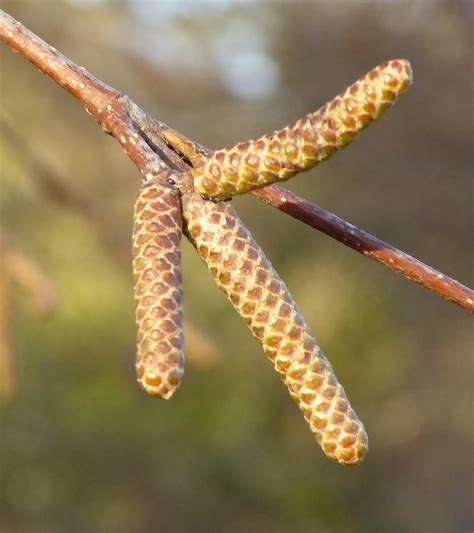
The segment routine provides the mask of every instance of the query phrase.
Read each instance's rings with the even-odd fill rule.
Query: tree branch
[[[191,159],[185,153],[196,151],[211,152],[150,117],[126,96],[96,79],[82,67],[77,65],[46,43],[9,15],[0,10],[0,39],[31,62],[81,102],[98,123],[120,143],[125,152],[144,176],[166,172],[167,165],[181,173],[190,170],[188,164]],[[317,206],[277,186],[270,186],[252,193],[260,200],[325,233],[336,240],[414,281],[458,305],[469,312],[474,313],[474,291],[412,257]],[[175,141],[170,141],[170,131],[174,137]]]
[[[372,235],[314,204],[299,197],[293,193],[278,186],[270,186],[252,193],[266,203],[284,212],[335,239],[347,246],[400,274],[406,278],[419,284],[460,306],[470,312],[474,314],[474,291],[451,278]]]

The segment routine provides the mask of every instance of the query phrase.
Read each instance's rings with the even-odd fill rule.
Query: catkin
[[[182,197],[184,229],[222,291],[226,294],[264,349],[292,396],[299,406],[316,439],[328,457],[342,464],[357,464],[362,460],[367,450],[368,444],[366,432],[351,406],[342,387],[338,382],[330,364],[321,351],[285,285],[234,210],[228,202],[209,201],[194,193],[185,193]]]
[[[152,395],[167,399],[171,397],[180,384],[183,375],[184,355],[181,260],[180,244],[182,225],[180,200],[177,190],[170,184],[154,180],[143,184],[136,199],[133,235],[133,266],[135,286],[136,314],[136,321],[138,328],[136,369],[138,382],[145,391]]]
[[[237,194],[242,194],[254,189],[263,187],[275,182],[287,180],[299,172],[308,170],[351,142],[358,133],[387,110],[410,85],[412,80],[411,64],[405,59],[387,61],[375,68],[317,111],[280,130],[268,135],[213,152],[210,156],[201,158],[194,166],[193,175],[195,191],[201,194],[221,199]]]

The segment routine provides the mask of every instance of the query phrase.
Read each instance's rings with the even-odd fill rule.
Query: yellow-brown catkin
[[[221,290],[226,294],[262,346],[289,390],[290,394],[297,403],[317,440],[328,457],[342,464],[357,464],[363,459],[368,447],[366,431],[351,406],[342,387],[338,382],[330,364],[321,351],[286,287],[229,203],[209,201],[194,193],[185,193],[182,198],[184,226],[185,232],[206,264]]]
[[[183,322],[182,302],[183,298],[181,269],[180,244],[182,225],[180,199],[177,191],[171,184],[155,181],[144,183],[139,192],[135,205],[133,237],[133,266],[135,286],[136,320],[138,326],[136,371],[139,384],[149,394],[167,399],[171,397],[180,384],[183,375],[184,357]]]
[[[216,151],[210,157],[203,157],[193,168],[194,189],[201,194],[216,198],[224,198],[237,194],[242,194],[254,189],[263,187],[275,182],[287,180],[299,172],[308,170],[351,142],[358,133],[386,111],[411,84],[412,74],[410,63],[406,59],[387,61],[375,68],[313,114],[309,114],[295,123],[269,135]]]

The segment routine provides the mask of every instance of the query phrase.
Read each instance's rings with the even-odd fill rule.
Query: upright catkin
[[[406,59],[387,61],[375,68],[317,111],[280,130],[268,135],[213,152],[210,156],[202,156],[195,164],[193,174],[195,191],[201,194],[220,199],[266,186],[272,183],[286,180],[298,173],[311,168],[351,142],[358,133],[386,111],[410,85],[412,80],[412,73],[410,64]]]
[[[298,405],[316,438],[328,457],[342,464],[357,464],[363,459],[368,447],[367,433],[350,405],[344,390],[337,380],[330,364],[321,351],[286,287],[229,202],[209,201],[192,192],[182,196],[184,230],[201,257],[220,288],[228,297],[260,343]]]
[[[133,268],[135,285],[136,319],[138,328],[136,369],[138,382],[145,391],[152,395],[167,399],[171,397],[180,384],[183,375],[184,359],[181,258],[180,245],[182,226],[180,199],[176,188],[164,181],[153,180],[142,184],[135,205],[133,237]]]

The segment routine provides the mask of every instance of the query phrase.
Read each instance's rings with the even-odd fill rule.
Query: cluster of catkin
[[[220,288],[228,297],[261,345],[301,410],[312,432],[328,457],[342,464],[357,464],[363,459],[368,447],[365,429],[352,408],[343,389],[283,282],[228,201],[229,197],[285,180],[316,165],[350,142],[357,133],[386,111],[411,84],[411,69],[407,60],[394,60],[378,66],[316,112],[270,135],[213,152],[210,156],[195,155],[192,169],[187,177],[192,187],[180,188],[181,176],[165,176],[143,181],[135,206],[133,248],[136,308],[138,330],[136,367],[139,384],[150,394],[168,399],[179,386],[183,375],[184,353],[180,241],[182,231],[193,244]]]

